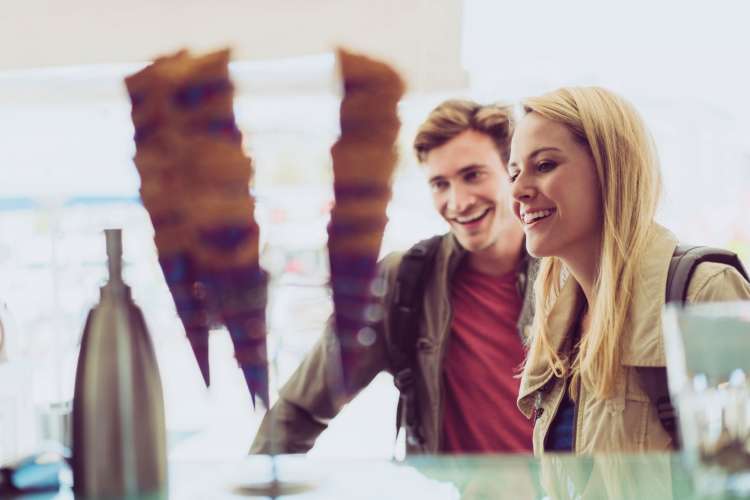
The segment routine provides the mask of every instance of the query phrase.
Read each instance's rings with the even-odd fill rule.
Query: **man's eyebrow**
[[[485,164],[475,163],[466,165],[458,170],[457,175],[462,175],[470,171],[478,169],[485,168]],[[427,182],[431,183],[437,180],[441,180],[445,178],[445,176],[440,175],[436,175],[429,178]]]
[[[559,153],[563,151],[556,147],[549,146],[547,147],[542,147],[535,150],[531,152],[528,156],[529,159],[532,159],[542,153],[551,151]],[[518,163],[515,161],[513,161],[508,164],[507,169],[509,169],[512,167],[518,167]]]
[[[458,172],[458,174],[464,174],[468,172],[469,171],[477,169],[485,168],[484,164],[477,163],[473,163],[465,166],[461,168]]]

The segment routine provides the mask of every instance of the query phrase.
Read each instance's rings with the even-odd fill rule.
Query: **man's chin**
[[[459,243],[464,250],[474,253],[483,251],[492,245],[483,239],[468,238],[456,236],[456,238]]]

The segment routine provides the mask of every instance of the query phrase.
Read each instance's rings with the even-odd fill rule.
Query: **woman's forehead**
[[[535,112],[529,112],[518,121],[511,143],[511,156],[517,159],[531,154],[538,149],[552,146],[557,147],[563,147],[569,144],[573,141],[573,136],[569,129],[561,123],[546,118]]]

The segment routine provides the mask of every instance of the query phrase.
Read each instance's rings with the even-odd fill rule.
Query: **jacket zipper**
[[[438,453],[442,446],[443,432],[442,434],[443,420],[444,383],[443,376],[443,367],[446,347],[450,332],[452,323],[453,313],[451,299],[451,288],[453,279],[456,271],[462,260],[466,257],[466,253],[461,253],[456,261],[451,264],[450,259],[446,264],[447,266],[445,275],[443,276],[445,293],[443,297],[443,306],[446,313],[446,320],[439,338],[437,368],[438,389],[437,393],[436,422],[435,437],[436,449],[431,452]]]
[[[577,381],[576,396],[574,403],[574,415],[573,422],[574,426],[573,431],[571,452],[576,453],[577,451],[577,437],[580,426],[579,419],[580,412],[579,409],[581,398],[581,377],[579,376]],[[582,326],[582,318],[579,317],[578,324],[576,327],[577,334],[574,338],[574,344],[578,342],[583,335]],[[575,357],[579,357],[579,351],[574,345],[573,349],[575,353]]]
[[[580,426],[579,419],[580,414],[579,410],[581,391],[581,382],[579,376],[577,386],[576,397],[574,403],[574,415],[573,422],[574,424],[571,449],[572,453],[577,453],[577,437]]]
[[[547,443],[549,435],[549,429],[551,424],[556,416],[560,406],[564,398],[567,397],[568,384],[563,381],[563,388],[560,394],[550,407],[551,412],[548,417],[548,425],[544,430],[544,434],[542,437],[542,449],[547,450]],[[537,390],[546,390],[545,387],[549,385],[550,381],[554,375],[553,375]],[[535,413],[535,419],[534,424],[536,427],[536,421],[541,417],[537,417]],[[538,408],[534,410],[538,413]],[[543,411],[545,411],[543,407],[541,407]]]
[[[447,341],[450,335],[453,313],[449,297],[444,303],[447,311],[447,320],[443,329],[440,340],[437,367],[438,386],[437,415],[436,443],[437,449],[432,451],[438,454],[441,449],[443,436],[442,430],[443,422],[443,407],[444,393],[443,366]]]
[[[578,420],[580,414],[579,409],[581,392],[580,390],[581,386],[580,377],[577,386],[576,397],[573,402],[574,406],[573,411],[573,424],[571,450],[572,453],[576,453],[577,439],[579,424]],[[554,412],[548,417],[550,425],[555,417],[564,398],[568,396],[570,389],[570,383],[563,382],[564,386],[560,396],[554,404]],[[542,448],[546,451],[549,427],[548,424],[542,439]],[[573,340],[574,346],[580,336],[576,335]],[[570,348],[575,352],[575,356],[579,355],[574,347]],[[576,329],[580,327],[577,325]]]

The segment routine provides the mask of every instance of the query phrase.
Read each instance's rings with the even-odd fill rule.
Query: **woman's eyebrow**
[[[542,147],[538,148],[533,151],[528,155],[528,159],[532,160],[533,159],[540,154],[546,152],[563,152],[559,148],[550,146],[545,146],[547,147]],[[518,167],[518,163],[515,161],[513,161],[508,164],[508,170],[512,167]]]

